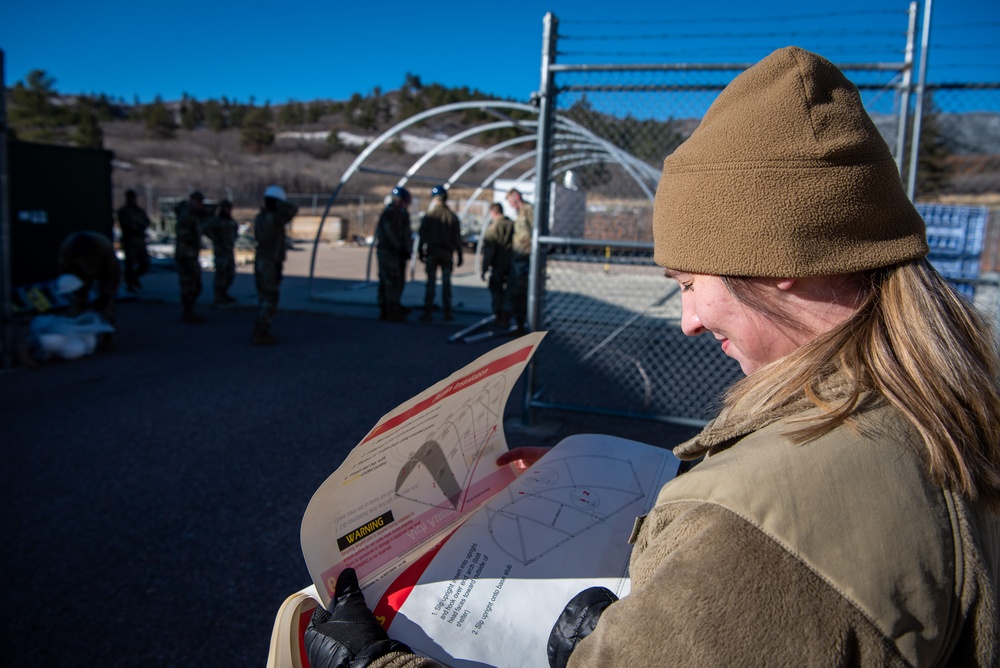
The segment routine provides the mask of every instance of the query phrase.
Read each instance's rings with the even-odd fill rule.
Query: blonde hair
[[[920,435],[928,455],[931,478],[942,487],[949,486],[995,510],[1000,510],[1000,364],[991,325],[926,262],[922,259],[854,275],[860,295],[859,308],[853,317],[783,358],[765,366],[732,386],[724,399],[727,406],[740,404],[741,410],[768,412],[804,395],[824,412],[818,417],[801,422],[787,434],[796,442],[807,442],[853,420],[856,414],[883,398],[903,413]],[[762,308],[759,284],[751,278],[723,277],[735,298],[775,319],[774,309]],[[849,384],[847,397],[832,404],[821,398],[820,385],[833,374],[841,374]]]

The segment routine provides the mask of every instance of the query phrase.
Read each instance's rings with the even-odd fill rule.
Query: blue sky
[[[346,100],[351,94],[398,88],[409,71],[428,83],[470,87],[495,96],[525,101],[539,86],[543,17],[550,10],[560,20],[561,48],[579,54],[560,56],[561,62],[753,62],[777,47],[793,44],[819,52],[835,62],[900,61],[905,42],[907,0],[841,0],[828,6],[792,0],[686,2],[635,0],[572,0],[439,3],[350,0],[333,2],[177,1],[172,3],[60,0],[6,0],[0,20],[0,47],[5,53],[5,81],[9,87],[35,69],[45,70],[62,93],[101,93],[149,103],[158,94],[166,100],[178,99],[185,92],[199,99],[226,97],[242,101],[282,103],[318,99]],[[1000,81],[1000,3],[996,0],[935,0],[932,13],[932,38],[928,74],[931,82]]]

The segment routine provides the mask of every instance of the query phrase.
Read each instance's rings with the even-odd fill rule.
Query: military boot
[[[251,338],[251,343],[254,345],[274,345],[277,341],[275,337],[270,333],[269,328],[260,326],[255,326]]]
[[[184,307],[182,314],[182,321],[187,324],[203,324],[207,321],[205,318],[195,313],[192,307]]]

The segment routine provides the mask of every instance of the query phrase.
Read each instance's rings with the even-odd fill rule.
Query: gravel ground
[[[280,344],[258,349],[247,343],[253,317],[250,308],[211,312],[207,325],[181,325],[177,305],[154,300],[120,303],[116,350],[78,360],[0,371],[3,464],[1,468],[3,552],[1,664],[5,666],[263,666],[273,617],[283,597],[309,583],[298,541],[299,522],[312,493],[379,418],[399,404],[484,353],[491,344],[447,344],[446,338],[457,326],[380,323],[372,317],[303,312],[279,312],[275,328]],[[570,433],[601,432],[670,446],[692,433],[684,428],[598,416],[550,414],[525,427],[520,415],[521,391],[517,386],[509,402],[505,422],[510,445],[551,445]]]

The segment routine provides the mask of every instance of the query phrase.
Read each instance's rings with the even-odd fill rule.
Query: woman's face
[[[720,343],[723,353],[739,362],[744,373],[749,375],[761,367],[790,353],[804,343],[792,337],[787,328],[778,326],[763,315],[736,299],[719,276],[687,273],[667,270],[666,275],[678,283],[682,293],[682,309],[681,328],[686,335],[693,336],[706,332],[711,333]],[[781,300],[786,292],[774,285],[766,289],[774,290],[774,297]]]

